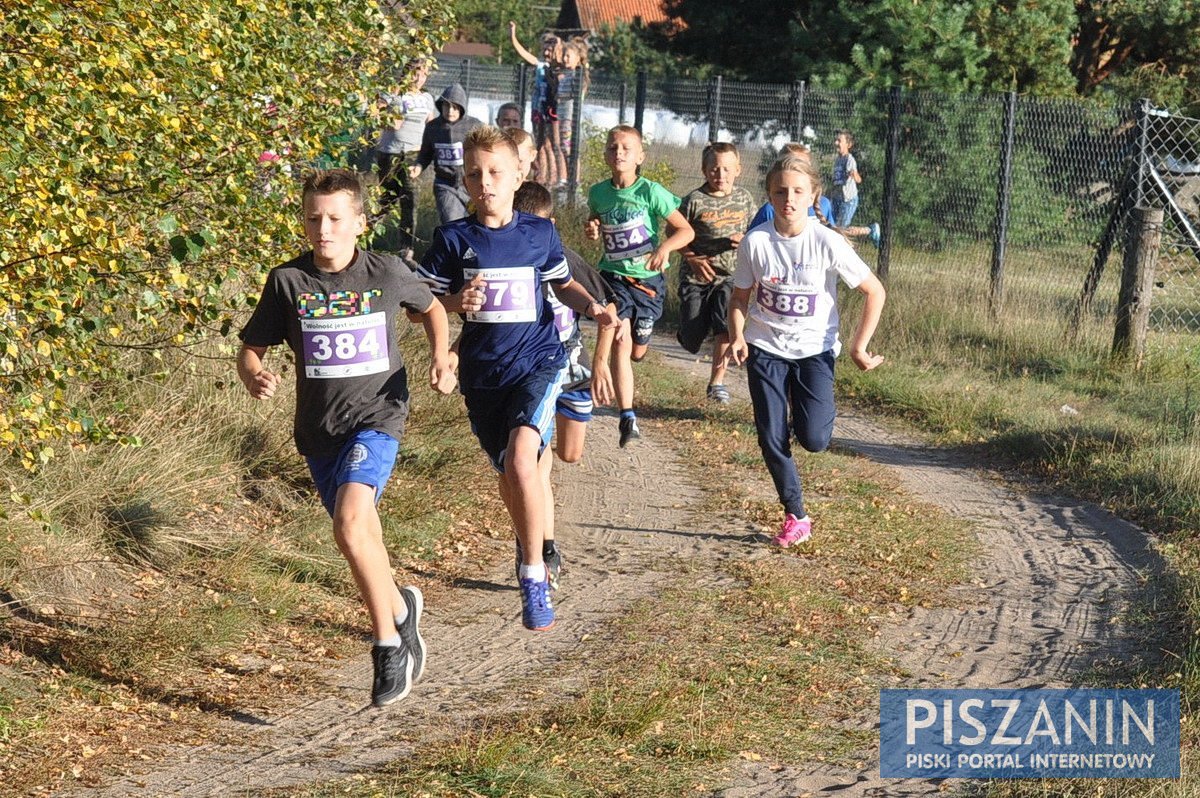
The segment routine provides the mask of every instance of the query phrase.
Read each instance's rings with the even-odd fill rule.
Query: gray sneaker
[[[426,645],[420,633],[419,627],[423,606],[423,596],[419,588],[412,586],[405,586],[399,590],[409,612],[404,621],[396,626],[397,630],[412,661],[412,681],[419,680],[423,673],[426,656]]]
[[[407,696],[412,686],[413,660],[405,646],[376,646],[371,649],[373,668],[372,703],[377,707],[383,707]]]

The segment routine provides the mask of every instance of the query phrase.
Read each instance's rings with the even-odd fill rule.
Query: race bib
[[[623,223],[614,225],[602,224],[601,229],[605,254],[609,262],[646,256],[653,252],[654,245],[643,215]]]
[[[468,320],[485,323],[516,323],[537,321],[541,298],[535,267],[515,267],[511,268],[463,269],[464,281],[468,283],[477,275],[482,275],[486,283],[484,303],[481,310],[467,314]]]
[[[818,294],[804,292],[799,287],[780,284],[759,283],[756,298],[757,304],[764,312],[784,321],[789,321],[814,316]]]
[[[300,319],[303,359],[306,377],[319,379],[332,379],[375,374],[389,369],[387,313],[380,312],[352,317]]]
[[[456,143],[434,143],[436,159],[439,166],[445,167],[460,166],[463,164],[463,144],[460,142]]]
[[[554,294],[550,293],[547,298],[553,312],[554,325],[559,335],[560,341],[564,342],[570,339],[574,331],[577,315],[573,310],[561,302]]]

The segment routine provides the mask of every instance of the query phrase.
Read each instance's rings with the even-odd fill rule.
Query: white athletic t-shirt
[[[835,357],[841,351],[838,334],[839,320],[836,299],[837,277],[854,289],[872,273],[844,237],[832,229],[810,222],[799,235],[784,238],[775,229],[773,221],[767,221],[748,232],[738,247],[733,285],[741,289],[751,289],[744,335],[748,343],[780,357],[795,359],[810,357],[832,349]]]

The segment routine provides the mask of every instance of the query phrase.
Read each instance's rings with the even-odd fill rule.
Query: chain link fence
[[[784,142],[807,143],[822,174],[831,175],[837,131],[851,130],[862,183],[854,226],[880,223],[884,236],[877,252],[861,238],[860,250],[883,276],[903,276],[907,283],[955,293],[963,303],[1000,318],[1112,319],[1116,307],[1123,249],[1132,209],[1144,205],[1165,211],[1152,305],[1151,327],[1158,332],[1187,333],[1200,330],[1200,122],[1140,105],[1121,106],[998,95],[977,97],[894,90],[838,91],[809,88],[805,83],[776,84],[617,77],[593,73],[572,121],[578,167],[571,171],[566,201],[580,203],[588,185],[605,177],[602,154],[606,130],[619,123],[639,125],[647,139],[647,165],[679,196],[703,184],[700,153],[710,140],[732,141],[740,147],[743,166],[742,184],[765,200],[762,178]],[[534,69],[525,65],[493,65],[443,59],[427,84],[434,96],[452,81],[462,83],[470,99],[468,113],[491,123],[502,102],[519,102],[528,111]]]

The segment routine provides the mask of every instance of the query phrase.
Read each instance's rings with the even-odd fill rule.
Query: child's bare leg
[[[543,536],[543,541],[550,541],[554,539],[555,519],[555,510],[551,479],[552,466],[554,457],[552,452],[547,449],[538,460],[538,468],[543,491],[545,510]]]
[[[521,548],[523,565],[534,566],[542,564],[542,550],[545,525],[545,493],[538,462],[538,452],[541,441],[539,432],[531,427],[524,426],[513,430],[510,435],[505,457],[503,478],[507,484],[502,494],[515,528],[517,540]]]
[[[728,334],[719,334],[714,337],[711,371],[709,385],[724,385],[727,365],[726,360],[729,349],[729,341]]]
[[[587,426],[586,422],[570,419],[560,414],[556,418],[556,451],[560,459],[567,463],[575,463],[581,459],[584,449]]]
[[[632,360],[634,349],[631,334],[631,323],[629,319],[621,319],[622,333],[619,340],[615,341],[612,349],[611,360],[611,368],[613,377],[614,389],[619,410],[629,409],[633,407],[634,390]]]
[[[382,527],[375,505],[375,490],[373,486],[359,483],[346,483],[339,488],[336,500],[333,522],[335,541],[347,561],[371,618],[375,640],[384,640],[396,634],[395,618],[405,611],[405,605],[396,588],[387,551],[382,539]]]
[[[552,145],[553,155],[555,159],[558,181],[565,181],[567,173],[567,165],[561,139],[561,121],[556,121],[551,124],[551,131],[550,138]]]

